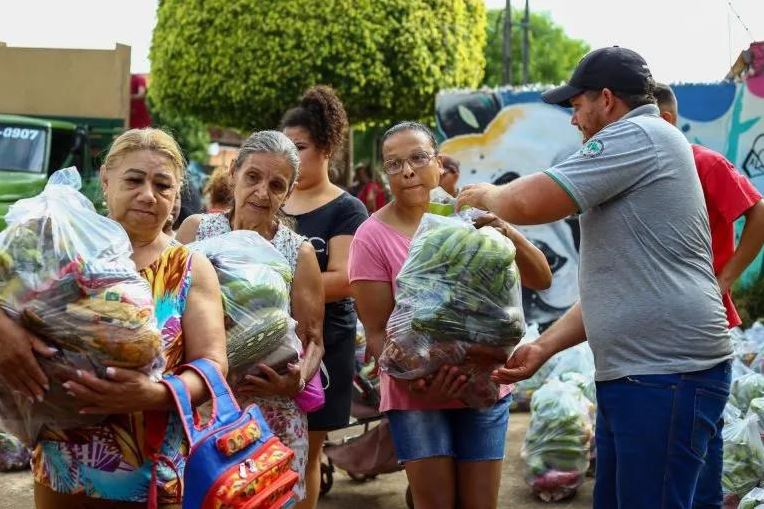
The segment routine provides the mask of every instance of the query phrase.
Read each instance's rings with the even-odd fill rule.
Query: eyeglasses
[[[425,152],[416,152],[405,159],[398,159],[385,161],[383,164],[383,169],[387,175],[396,175],[402,171],[405,163],[408,163],[410,168],[413,170],[421,169],[427,166],[437,154],[429,154]]]

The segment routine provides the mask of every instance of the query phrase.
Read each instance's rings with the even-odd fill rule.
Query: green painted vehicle
[[[103,210],[98,171],[98,158],[121,130],[121,126],[94,123],[89,124],[61,119],[52,119],[0,114],[0,229],[5,227],[4,217],[9,207],[18,200],[36,195],[42,190],[49,176],[58,169],[74,166],[80,171],[83,182],[82,192],[91,199],[99,210]]]

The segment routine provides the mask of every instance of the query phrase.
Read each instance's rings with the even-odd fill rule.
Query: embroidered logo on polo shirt
[[[588,140],[581,149],[581,155],[588,157],[595,157],[599,155],[603,152],[604,148],[604,144],[599,140]]]

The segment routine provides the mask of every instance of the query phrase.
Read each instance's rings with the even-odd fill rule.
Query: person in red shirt
[[[692,148],[699,177],[705,198],[711,234],[714,270],[721,289],[730,329],[739,325],[741,321],[730,295],[730,290],[733,284],[756,257],[764,244],[764,202],[762,196],[747,178],[738,172],[733,164],[722,155],[705,147],[693,144]],[[661,115],[666,120],[676,126],[678,116],[677,101],[671,87],[658,83],[655,93]],[[743,215],[746,219],[739,244],[735,247],[734,222]]]
[[[699,145],[692,145],[695,160],[709,215],[709,224],[711,232],[714,269],[721,289],[730,327],[738,326],[741,322],[730,295],[730,288],[742,273],[759,253],[764,243],[764,202],[761,195],[747,178],[736,170],[733,164],[721,154]],[[676,97],[669,86],[658,83],[655,94],[663,118],[675,125],[678,117]],[[735,247],[734,223],[741,215],[746,218],[739,244]]]
[[[131,77],[130,128],[142,128],[151,127],[152,121],[146,102],[146,97],[147,85],[145,77],[140,74],[132,74]]]
[[[359,163],[355,168],[355,174],[357,182],[355,195],[366,207],[370,214],[375,212],[383,207],[387,202],[384,187],[374,178],[372,168],[366,163]]]

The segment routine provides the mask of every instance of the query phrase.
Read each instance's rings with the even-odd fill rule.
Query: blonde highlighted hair
[[[186,163],[179,146],[174,138],[163,130],[154,128],[145,128],[141,129],[132,129],[125,132],[114,140],[104,160],[103,167],[108,171],[118,164],[119,159],[130,153],[143,150],[148,150],[156,153],[166,158],[171,164],[178,177],[181,181],[185,173]]]

